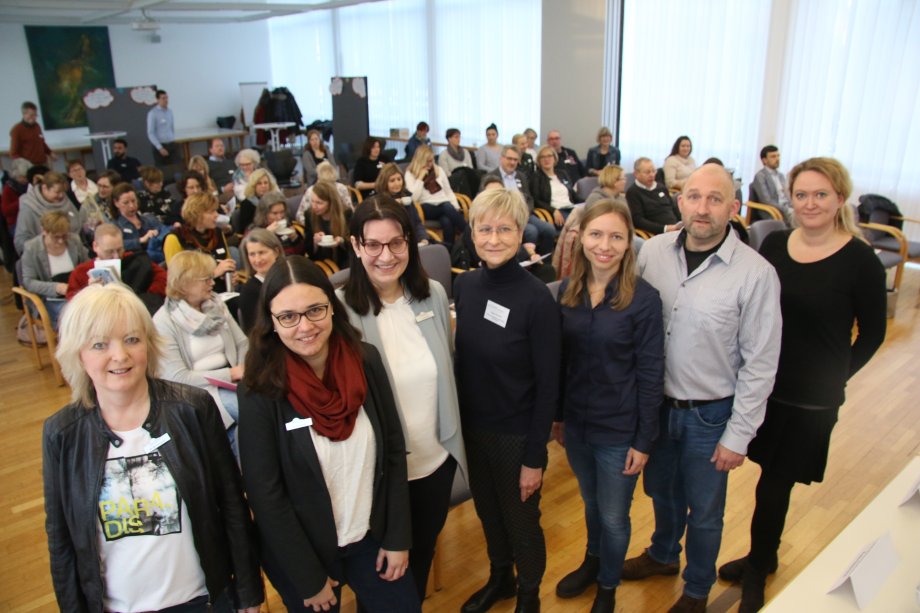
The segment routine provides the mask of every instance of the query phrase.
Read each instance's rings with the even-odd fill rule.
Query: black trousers
[[[157,148],[152,147],[154,162],[156,167],[160,168],[172,165],[184,165],[178,143],[174,142],[169,143],[161,143],[168,153],[167,157],[162,156]],[[172,178],[169,176],[167,183],[172,182]]]
[[[777,472],[765,469],[762,473],[755,491],[755,508],[751,525],[751,548],[748,559],[753,568],[764,573],[769,572],[778,565],[778,551],[789,506],[792,488],[795,484],[794,480]]]
[[[546,567],[545,539],[540,522],[540,489],[522,503],[519,482],[526,437],[522,435],[512,435],[487,432],[464,431],[469,469],[470,486],[476,510],[482,524],[491,565],[497,567],[516,565],[520,590],[525,591],[538,589]]]
[[[412,523],[412,547],[410,551],[409,564],[416,583],[420,603],[425,597],[427,583],[438,537],[446,521],[457,463],[453,457],[449,456],[434,473],[426,477],[409,481],[409,492]]]

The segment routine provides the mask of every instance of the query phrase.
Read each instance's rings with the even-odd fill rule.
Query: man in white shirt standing
[[[641,579],[655,575],[674,575],[679,572],[680,541],[686,531],[684,591],[670,613],[705,613],[709,591],[716,578],[716,561],[721,543],[728,472],[743,463],[750,443],[764,418],[766,402],[773,387],[781,340],[780,286],[776,272],[767,261],[741,241],[728,223],[739,208],[730,174],[717,164],[705,164],[689,177],[678,200],[684,229],[655,236],[644,244],[637,260],[641,276],[658,290],[662,300],[665,341],[665,400],[661,408],[658,438],[653,445],[643,479],[645,491],[653,500],[655,527],[650,546],[638,557],[625,561],[623,579]]]
[[[788,184],[785,175],[778,171],[780,163],[780,151],[774,144],[763,147],[760,154],[763,167],[756,175],[750,187],[749,199],[755,202],[772,205],[780,210],[788,220],[790,215],[790,205]],[[759,215],[761,219],[767,216],[760,216],[760,211],[753,211],[752,221],[756,221]]]
[[[181,164],[178,146],[175,142],[174,119],[172,111],[168,107],[169,100],[167,92],[163,90],[156,90],[157,104],[147,114],[147,132],[148,138],[153,148],[154,162],[157,167],[162,167],[174,164]]]

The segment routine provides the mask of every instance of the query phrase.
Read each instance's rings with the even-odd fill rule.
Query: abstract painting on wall
[[[96,87],[115,87],[115,80],[107,27],[86,27],[24,26],[45,129],[50,130],[87,126],[86,113],[82,98],[86,91]]]

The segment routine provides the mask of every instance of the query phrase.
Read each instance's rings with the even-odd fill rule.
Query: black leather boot
[[[513,613],[539,613],[540,609],[539,588],[523,590],[518,590],[516,606]]]
[[[490,570],[490,577],[485,586],[473,594],[464,604],[461,609],[462,613],[485,613],[499,600],[511,598],[516,594],[516,584],[512,565],[501,568],[492,566]]]
[[[573,598],[578,596],[584,592],[588,587],[596,583],[600,563],[599,557],[586,553],[584,560],[578,568],[561,579],[557,585],[556,590],[557,596],[561,598]]]
[[[615,605],[615,598],[616,588],[605,588],[598,584],[596,595],[590,613],[614,613]]]

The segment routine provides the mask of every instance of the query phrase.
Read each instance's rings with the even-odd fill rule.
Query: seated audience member
[[[112,148],[112,152],[113,156],[107,164],[107,170],[117,172],[122,179],[129,182],[134,181],[140,178],[140,174],[141,162],[136,158],[128,156],[127,150],[128,148],[127,141],[121,137],[113,141]]]
[[[29,187],[28,173],[33,164],[25,158],[17,158],[11,162],[8,179],[4,182],[2,194],[2,213],[5,219],[11,241],[15,232],[15,228],[20,206],[20,199],[27,191]]]
[[[235,454],[235,427],[239,414],[236,393],[209,382],[208,378],[229,383],[240,380],[243,375],[243,362],[249,345],[246,337],[233,318],[223,300],[214,293],[215,261],[203,253],[188,251],[176,255],[169,264],[166,301],[153,317],[153,322],[164,341],[162,355],[157,374],[162,379],[205,389],[215,400]]]
[[[532,176],[536,169],[534,158],[528,150],[529,140],[525,134],[515,134],[512,139],[512,143],[517,149],[520,155],[519,169],[532,177]]]
[[[183,222],[180,227],[167,235],[164,244],[164,253],[167,265],[170,265],[172,258],[183,250],[199,251],[212,257],[218,263],[214,274],[218,292],[229,291],[224,279],[225,273],[236,271],[236,263],[233,258],[225,236],[217,227],[219,201],[209,194],[201,193],[189,197],[182,205],[182,216]]]
[[[559,168],[557,154],[551,145],[546,145],[540,148],[537,158],[537,170],[534,176],[531,189],[535,207],[542,208],[552,213],[554,222],[557,227],[563,226],[574,205],[574,183],[565,170]]]
[[[526,152],[535,158],[537,154],[537,132],[531,128],[526,128],[523,134],[527,137],[528,141]]]
[[[609,199],[615,200],[625,205],[627,204],[624,195],[626,180],[622,167],[615,165],[608,165],[601,169],[598,175],[598,185],[588,196],[585,202],[585,208],[589,207],[597,201]]]
[[[200,172],[193,170],[188,170],[182,174],[177,184],[178,190],[183,197],[183,201],[194,194],[203,193],[208,193],[217,196],[213,191],[206,189],[206,179]]]
[[[94,229],[100,224],[113,222],[113,213],[115,209],[112,202],[112,195],[114,187],[123,181],[117,172],[110,170],[105,170],[96,180],[98,191],[94,198],[87,200],[80,208],[80,215],[81,235],[86,245],[91,245]]]
[[[89,199],[95,196],[98,191],[97,184],[87,177],[85,168],[81,160],[70,160],[67,165],[68,171],[68,175],[71,179],[70,184],[70,188],[76,199],[76,203],[82,208],[83,204]]]
[[[603,127],[598,131],[597,140],[598,145],[589,149],[587,154],[586,167],[588,176],[597,176],[604,167],[611,165],[619,165],[621,156],[618,148],[612,145],[613,136],[608,127]]]
[[[180,221],[181,202],[175,202],[169,192],[164,189],[164,175],[161,169],[155,167],[143,166],[140,171],[143,188],[137,194],[139,209],[141,214],[155,216],[162,225],[171,226]]]
[[[342,206],[335,185],[329,182],[319,182],[313,186],[311,207],[305,215],[304,232],[306,244],[306,251],[310,258],[316,260],[329,259],[335,262],[339,268],[347,268],[350,248],[348,230],[353,211]]]
[[[262,285],[268,271],[277,260],[284,257],[283,248],[276,235],[264,228],[254,228],[243,239],[240,246],[242,261],[249,280],[241,287],[239,300],[240,314],[240,325],[244,333],[248,334],[255,322],[257,307]]]
[[[785,175],[778,171],[780,163],[780,151],[775,145],[767,145],[761,151],[761,160],[763,164],[763,168],[757,172],[750,187],[749,199],[755,202],[769,204],[778,208],[788,219],[790,215],[790,200],[788,184]],[[758,210],[752,213],[760,213]]]
[[[263,168],[259,168],[251,173],[244,192],[244,200],[237,200],[238,217],[234,222],[234,231],[241,234],[253,223],[259,200],[268,193],[274,191],[281,192],[277,182],[270,171]]]
[[[380,170],[383,166],[384,162],[380,157],[383,148],[383,144],[379,139],[369,136],[365,141],[362,150],[361,156],[356,160],[353,172],[353,179],[354,187],[358,189],[364,198],[368,197],[372,194],[376,180]]]
[[[487,142],[482,146],[477,149],[476,156],[478,168],[486,172],[491,172],[498,168],[502,146],[497,142],[498,136],[497,126],[493,123],[486,128],[486,134]]]
[[[229,197],[233,195],[233,176],[236,169],[236,165],[233,160],[228,160],[225,156],[225,144],[221,138],[213,138],[209,143],[207,163],[209,168],[208,174],[214,181],[222,195]]]
[[[511,145],[503,147],[500,159],[499,168],[485,175],[480,187],[485,190],[487,180],[498,178],[505,189],[518,192],[522,195],[528,207],[529,215],[528,221],[524,229],[523,243],[534,243],[538,253],[545,254],[552,252],[556,236],[556,230],[553,224],[540,219],[533,213],[534,203],[531,193],[530,177],[525,173],[518,170],[518,166],[521,155],[516,147]]]
[[[329,163],[335,170],[337,165],[332,151],[322,139],[322,134],[319,130],[313,129],[307,132],[307,145],[304,149],[302,158],[303,176],[305,185],[310,186],[317,182],[318,178],[317,167],[324,162]],[[334,180],[338,178],[338,173],[336,170],[336,176]]]
[[[69,276],[66,299],[70,300],[80,291],[89,285],[102,282],[106,283],[102,279],[90,277],[89,273],[95,266],[97,260],[121,260],[119,281],[132,289],[141,299],[152,315],[162,305],[165,295],[167,276],[164,269],[152,261],[144,251],[133,252],[125,250],[121,230],[112,223],[103,223],[95,228],[92,250],[95,254],[95,260],[88,260],[76,266]]]
[[[654,164],[649,158],[639,157],[634,164],[635,183],[626,191],[626,198],[635,228],[653,234],[658,234],[683,228],[680,214],[666,187],[655,181],[656,169]]]
[[[449,178],[455,169],[462,167],[473,169],[473,164],[471,154],[468,150],[460,146],[461,134],[459,130],[455,128],[451,128],[446,131],[446,137],[448,144],[447,148],[439,155],[438,164],[444,171]]]
[[[343,184],[337,181],[338,173],[334,167],[329,162],[322,162],[317,167],[317,182],[325,181],[334,184],[343,206],[349,209],[353,209],[354,207],[349,189]],[[304,215],[309,209],[312,197],[312,192],[313,186],[311,185],[305,192],[298,207],[295,219],[298,223],[304,224]]]
[[[52,211],[44,214],[40,219],[41,234],[26,241],[22,257],[22,284],[25,289],[40,296],[50,316],[52,325],[57,329],[57,321],[64,304],[68,286],[67,281],[70,274],[77,265],[87,260],[89,256],[78,235],[72,232],[70,218],[65,211]]]
[[[257,207],[253,223],[249,230],[260,228],[266,229],[276,235],[281,243],[286,255],[301,255],[305,254],[304,227],[300,224],[289,218],[286,200],[281,192],[269,192],[261,198]]]
[[[202,188],[216,196],[221,196],[216,184],[210,176],[210,170],[207,161],[202,155],[196,155],[191,157],[188,164],[188,171],[196,172],[202,176],[205,182],[201,184]],[[180,188],[180,194],[184,192]]]
[[[411,192],[413,199],[421,205],[426,219],[440,222],[443,232],[443,242],[449,248],[454,244],[455,233],[464,231],[467,225],[445,171],[434,163],[434,156],[430,147],[422,146],[416,150],[415,155],[406,170],[405,178],[406,188]]]
[[[551,147],[556,154],[557,162],[557,170],[562,170],[573,183],[586,175],[585,169],[581,161],[574,150],[563,146],[560,132],[557,130],[551,130],[547,136],[547,145]]]
[[[246,198],[245,194],[245,190],[248,184],[250,176],[261,165],[261,158],[259,153],[252,149],[243,149],[237,153],[235,160],[236,168],[232,176],[233,186],[233,194],[237,202],[240,202]]]
[[[671,153],[666,159],[663,167],[666,187],[670,190],[677,191],[682,189],[685,182],[697,167],[696,163],[690,154],[692,153],[692,142],[688,136],[684,135],[678,137],[672,147]]]
[[[431,146],[431,141],[428,135],[430,128],[429,124],[424,121],[420,121],[417,125],[416,131],[408,140],[405,146],[405,160],[411,160],[414,155],[415,151],[419,146],[424,145]]]
[[[381,170],[376,183],[375,194],[384,194],[393,198],[396,202],[405,206],[412,226],[415,232],[418,244],[423,245],[429,243],[428,235],[423,222],[413,202],[411,193],[405,187],[405,179],[398,165],[394,163],[388,163]]]
[[[57,156],[53,153],[46,141],[41,128],[37,121],[37,107],[33,102],[27,101],[21,105],[22,120],[14,125],[10,132],[10,157],[14,159],[24,158],[36,165],[44,165],[56,160]]]
[[[151,215],[143,215],[138,213],[138,198],[133,186],[129,183],[121,183],[113,189],[113,202],[118,214],[113,222],[122,231],[125,248],[130,251],[146,251],[153,261],[157,263],[163,263],[164,257],[162,249],[163,239],[158,237],[168,231],[157,218]]]
[[[14,242],[17,252],[22,254],[26,241],[41,234],[41,217],[46,213],[54,211],[61,211],[66,214],[70,224],[70,232],[79,233],[80,227],[80,221],[78,209],[75,205],[67,196],[69,182],[66,176],[60,173],[50,171],[35,177],[36,184],[19,199],[19,210],[15,226]]]

